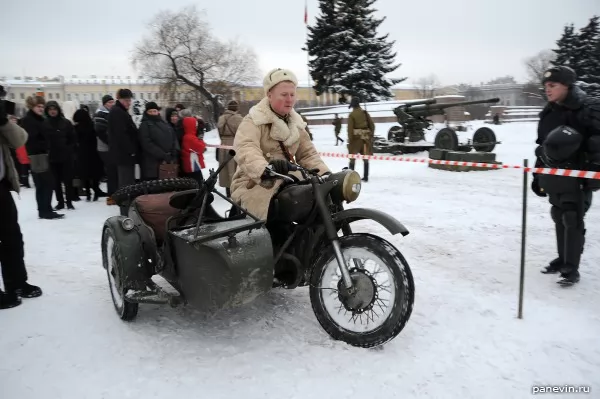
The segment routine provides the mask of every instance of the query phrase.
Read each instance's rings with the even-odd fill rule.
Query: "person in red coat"
[[[197,137],[197,120],[193,117],[185,117],[183,120],[183,127],[184,133],[181,146],[181,155],[182,169],[185,176],[195,179],[200,185],[203,184],[204,179],[201,171],[205,166],[203,154],[206,148],[205,142],[201,139]]]
[[[16,156],[18,160],[19,164],[20,185],[24,187],[31,188],[29,181],[30,162],[25,146],[22,146],[16,149]]]

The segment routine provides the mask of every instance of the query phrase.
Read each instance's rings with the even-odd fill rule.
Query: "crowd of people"
[[[129,185],[141,180],[154,180],[159,178],[162,170],[171,170],[176,176],[189,177],[201,182],[203,178],[205,144],[203,138],[205,127],[203,119],[195,116],[181,104],[165,109],[163,117],[159,106],[154,102],[147,102],[139,126],[135,123],[131,111],[133,95],[129,89],[120,89],[116,94],[116,99],[110,95],[102,96],[101,104],[93,116],[84,104],[71,115],[67,115],[56,101],[46,101],[43,96],[29,96],[26,101],[28,112],[16,123],[28,133],[26,144],[10,151],[19,174],[20,186],[30,188],[30,174],[35,186],[39,219],[61,219],[65,215],[56,211],[66,209],[75,210],[74,202],[79,201],[83,195],[89,201],[96,201],[100,198],[106,198],[107,205],[116,205],[111,195],[121,187]],[[231,145],[241,119],[238,102],[231,100],[219,121],[219,130],[224,144]],[[232,161],[219,176],[220,184],[229,193],[229,187],[236,165]],[[106,192],[100,188],[101,181],[106,181]],[[227,154],[221,153],[221,157],[224,161]],[[53,194],[57,203],[52,204]]]

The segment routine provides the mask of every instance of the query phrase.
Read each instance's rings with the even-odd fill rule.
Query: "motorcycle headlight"
[[[132,231],[135,226],[135,225],[134,221],[130,218],[126,218],[121,221],[121,222],[123,229],[127,231]]]
[[[347,173],[344,178],[342,185],[342,193],[343,199],[349,203],[355,201],[358,197],[360,193],[361,189],[361,180],[360,176],[357,172],[352,170]]]

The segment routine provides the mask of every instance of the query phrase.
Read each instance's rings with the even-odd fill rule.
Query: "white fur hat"
[[[263,85],[266,96],[269,90],[279,83],[285,81],[290,81],[296,86],[298,85],[298,81],[294,73],[288,69],[276,68],[267,73],[263,81]]]

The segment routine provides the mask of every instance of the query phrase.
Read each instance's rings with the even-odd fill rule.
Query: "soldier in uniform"
[[[540,115],[536,154],[536,167],[542,167],[587,170],[600,170],[600,100],[587,96],[581,89],[575,86],[576,74],[570,67],[558,66],[545,71],[543,82],[549,102]],[[539,196],[548,197],[551,206],[551,215],[555,225],[558,257],[541,271],[546,274],[560,273],[559,285],[571,285],[580,281],[579,264],[584,245],[585,235],[584,217],[592,202],[592,192],[599,188],[597,180],[551,175],[534,175],[532,190]]]
[[[341,117],[340,119],[337,113],[336,113],[334,119],[332,123],[334,126],[335,131],[336,143],[336,147],[340,141],[344,144],[344,141],[339,135],[341,131],[342,123]]]
[[[373,155],[372,149],[375,126],[369,113],[360,107],[360,99],[357,97],[353,97],[349,107],[353,109],[348,118],[348,150],[349,154]],[[363,160],[364,168],[364,172],[362,180],[368,182],[369,166],[369,160]],[[353,171],[355,167],[355,159],[351,159],[349,166]]]

